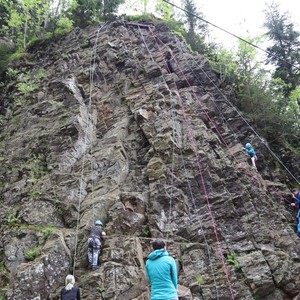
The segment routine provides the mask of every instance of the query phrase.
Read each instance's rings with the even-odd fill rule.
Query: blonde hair
[[[66,286],[65,288],[66,290],[70,290],[74,287],[75,281],[75,280],[74,276],[69,274],[69,275],[66,276],[65,282]]]

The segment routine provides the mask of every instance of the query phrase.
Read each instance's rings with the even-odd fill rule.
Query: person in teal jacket
[[[245,148],[242,149],[247,152],[250,155],[253,169],[255,169],[257,171],[256,163],[257,159],[257,157],[254,149],[250,143],[246,143]]]
[[[151,300],[178,300],[177,289],[177,269],[175,260],[170,256],[166,250],[166,246],[164,241],[160,239],[156,239],[152,244],[154,251],[149,254],[146,263],[146,271],[149,282],[151,286]]]

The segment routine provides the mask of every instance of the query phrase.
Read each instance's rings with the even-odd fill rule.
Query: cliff
[[[145,274],[145,260],[151,249],[151,238],[162,237],[167,241],[169,253],[177,260],[179,275],[179,292],[181,300],[196,299],[298,299],[300,291],[300,256],[299,239],[295,232],[295,210],[290,209],[289,181],[283,169],[270,155],[260,139],[243,120],[232,105],[235,97],[230,87],[224,87],[204,57],[190,53],[182,41],[167,30],[164,25],[140,25],[116,20],[102,27],[90,26],[84,30],[76,29],[66,36],[34,45],[10,68],[0,95],[1,131],[0,258],[0,285],[2,289],[2,299],[28,300],[58,299],[66,275],[73,272],[85,300],[106,299],[149,299],[149,288]],[[101,268],[96,271],[89,271],[86,254],[86,242],[89,229],[97,218],[104,222],[107,235],[101,257]],[[259,173],[252,170],[248,158],[241,148],[249,141],[256,146]]]

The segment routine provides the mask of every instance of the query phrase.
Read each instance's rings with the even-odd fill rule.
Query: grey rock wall
[[[299,239],[295,233],[295,211],[288,209],[285,200],[289,192],[285,184],[288,180],[279,166],[259,158],[259,174],[252,170],[242,149],[245,137],[255,140],[246,125],[236,116],[236,112],[220,95],[220,90],[231,100],[232,92],[224,90],[204,57],[191,55],[180,39],[172,35],[161,26],[145,28],[119,21],[107,24],[102,30],[92,26],[84,30],[75,29],[66,37],[36,45],[30,52],[30,58],[13,65],[18,74],[8,82],[0,96],[3,114],[1,133],[0,174],[1,180],[0,209],[1,231],[0,266],[2,295],[9,299],[58,299],[66,274],[74,272],[84,299],[149,299],[149,286],[146,279],[144,265],[153,238],[161,237],[167,240],[169,253],[175,258],[178,266],[180,299],[295,299],[299,293],[300,279],[300,260]],[[89,229],[97,218],[105,223],[106,237],[102,253],[100,270],[93,272],[88,269],[86,254],[86,241]],[[37,85],[29,94],[20,89],[20,83],[28,86]]]

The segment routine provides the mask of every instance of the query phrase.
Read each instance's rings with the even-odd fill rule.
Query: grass
[[[25,254],[25,259],[29,261],[33,261],[37,256],[39,253],[40,247],[38,246],[36,246],[28,250]]]

